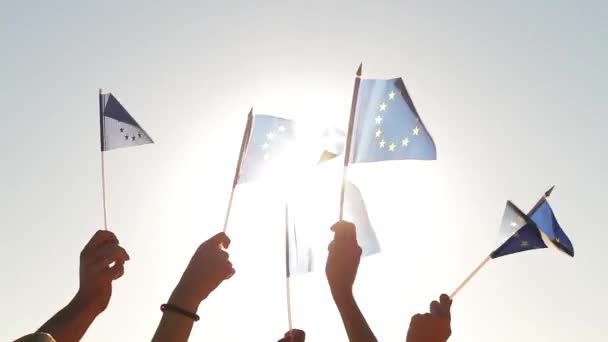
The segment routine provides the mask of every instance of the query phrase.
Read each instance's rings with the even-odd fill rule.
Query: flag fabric
[[[340,187],[343,167],[342,158],[336,158],[344,153],[345,133],[340,130],[333,128],[325,131],[321,138],[323,148],[318,165],[313,168],[306,179],[300,180],[300,185],[291,199],[287,222],[287,276],[311,272],[323,267],[327,254],[327,247],[333,237],[329,228],[335,223],[339,209]],[[367,256],[379,253],[381,249],[377,236],[367,212],[367,208],[360,189],[347,178],[345,186],[344,208],[343,219],[356,225],[357,242],[362,249],[362,256]]]
[[[295,122],[291,120],[269,115],[254,115],[253,121],[240,171],[238,182],[242,183],[254,181],[275,176],[279,176],[284,177],[289,171],[290,161],[295,155],[293,149],[296,137],[295,130]]]
[[[152,139],[120,103],[110,92],[106,94],[100,94],[100,121],[101,143],[101,151],[106,151],[114,149],[154,143]]]
[[[530,218],[552,243],[556,247],[572,257],[574,256],[574,248],[572,243],[569,238],[559,224],[556,219],[553,211],[546,198],[547,197],[543,197],[528,215]]]
[[[402,79],[398,78],[389,80],[361,79],[354,121],[352,148],[350,159],[352,163],[371,162],[390,160],[414,159],[419,160],[436,160],[436,149],[434,141],[419,116]]]
[[[493,259],[507,255],[535,249],[548,248],[544,242],[541,233],[534,222],[518,208],[512,202],[508,201],[503,216],[500,229],[501,245],[490,254]]]

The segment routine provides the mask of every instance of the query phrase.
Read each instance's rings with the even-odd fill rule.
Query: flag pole
[[[100,147],[101,161],[101,172],[102,194],[103,212],[104,226],[104,230],[108,230],[107,219],[106,191],[105,176],[105,170],[104,147],[104,133],[105,135],[104,128],[103,112],[102,95],[102,90],[100,87],[99,92],[99,105],[100,127],[100,139],[101,143]]]
[[[293,326],[292,325],[291,298],[290,276],[289,267],[289,237],[288,233],[289,225],[288,206],[288,202],[286,200],[285,205],[285,230],[286,252],[286,296],[287,308],[288,330],[291,332]]]
[[[456,295],[480,270],[482,268],[492,259],[490,254],[473,270],[473,272],[451,293],[450,297],[452,300]]]
[[[247,145],[249,140],[252,126],[253,114],[252,115],[253,107],[252,107],[248,115],[245,130],[243,136],[242,143],[236,168],[231,191],[229,199],[223,227],[223,232],[225,233],[227,229],[230,214],[234,196],[235,189],[238,184],[241,166],[245,151]]]
[[[348,129],[346,139],[346,144],[345,148],[341,190],[340,205],[339,220],[343,220],[343,209],[344,205],[345,193],[347,170],[347,166],[349,165],[350,159],[353,132],[359,89],[362,72],[362,62],[357,71],[355,80],[350,114],[349,121]]]

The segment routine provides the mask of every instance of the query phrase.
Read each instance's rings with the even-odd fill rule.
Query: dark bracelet
[[[162,312],[168,311],[172,311],[178,313],[187,317],[191,319],[196,322],[201,318],[195,313],[190,312],[179,307],[171,304],[162,304],[160,308]]]

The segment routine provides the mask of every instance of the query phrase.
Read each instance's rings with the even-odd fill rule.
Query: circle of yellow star
[[[418,126],[416,126],[413,130],[413,134],[417,136],[418,134],[419,136],[419,132],[420,130]]]
[[[375,133],[375,134],[377,138],[381,136],[382,134],[382,132],[379,128]]]
[[[394,100],[394,99],[396,95],[396,94],[394,90],[392,90],[390,94],[389,92],[389,98],[390,100]]]
[[[528,241],[524,241],[526,240],[522,241],[521,246],[522,247],[528,247],[529,245]]]
[[[379,115],[375,117],[375,121],[377,125],[380,125],[381,124],[383,119],[381,115],[380,117]]]
[[[389,151],[393,152],[394,150],[395,152],[396,145],[393,143],[392,142],[389,146]]]
[[[407,147],[409,144],[409,140],[407,137],[405,138],[401,141],[401,145],[404,147]]]
[[[380,107],[380,111],[386,111],[387,105],[387,104],[383,102],[384,103],[380,104],[379,109]]]
[[[383,138],[379,143],[380,148],[384,148],[384,145],[385,147],[386,142]]]

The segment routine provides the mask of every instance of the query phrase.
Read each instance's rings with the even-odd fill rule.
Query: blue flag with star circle
[[[541,232],[533,221],[510,201],[508,201],[503,216],[500,229],[500,236],[501,244],[496,250],[492,252],[491,257],[496,258],[511,254],[537,249],[548,248],[543,240]]]
[[[354,122],[351,160],[353,163],[372,162],[387,160],[403,160],[407,159],[422,160],[436,160],[436,146],[431,136],[419,116],[402,79],[397,78],[388,80],[362,79],[360,83]]]
[[[531,211],[528,215],[537,226],[548,238],[555,246],[567,254],[573,257],[574,255],[574,246],[558,222],[553,212],[553,211],[546,198],[543,197],[535,207]]]
[[[274,176],[284,176],[289,172],[290,160],[294,153],[293,149],[295,141],[295,122],[291,120],[269,115],[253,115],[253,121],[240,171],[238,182],[242,183],[260,180],[262,178],[271,178]]]
[[[107,151],[113,149],[154,143],[152,139],[135,120],[115,97],[110,93],[105,94],[100,94],[100,121],[101,143],[101,151]]]

